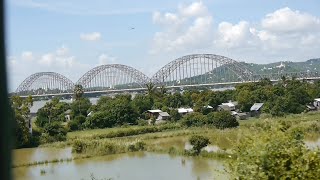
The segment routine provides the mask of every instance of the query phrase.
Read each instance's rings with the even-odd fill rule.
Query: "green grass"
[[[159,132],[171,130],[175,129],[179,129],[182,127],[178,124],[164,124],[166,125],[152,126],[134,126],[122,128],[116,128],[98,129],[82,131],[79,131],[71,132],[67,134],[67,138],[68,140],[77,139],[97,139],[108,138],[123,137],[149,133]]]
[[[312,139],[316,140],[319,136],[320,126],[320,112],[312,112],[310,113],[306,113],[294,115],[288,115],[285,117],[280,117],[274,118],[267,115],[263,115],[259,118],[251,118],[247,120],[241,120],[239,128],[236,128],[221,130],[213,128],[204,127],[184,128],[176,124],[172,124],[157,126],[138,126],[90,130],[71,132],[67,133],[67,141],[63,142],[58,142],[50,144],[41,145],[47,147],[64,147],[73,146],[76,141],[80,141],[81,151],[78,151],[79,158],[81,155],[90,157],[111,154],[124,153],[132,151],[138,151],[142,149],[136,148],[135,143],[138,142],[145,142],[144,151],[182,155],[186,155],[184,152],[184,147],[189,137],[196,134],[205,136],[209,138],[212,145],[215,145],[219,147],[221,151],[210,153],[202,153],[201,156],[210,157],[228,157],[229,150],[235,147],[238,142],[241,142],[242,138],[246,136],[253,136],[275,127],[289,132],[296,131],[304,132],[304,137],[308,139]]]

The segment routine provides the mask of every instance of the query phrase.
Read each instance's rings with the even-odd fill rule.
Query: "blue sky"
[[[290,61],[302,61],[312,58],[320,57],[320,1],[316,0],[232,0],[205,0],[199,1],[183,0],[179,1],[167,0],[158,1],[138,0],[120,0],[116,1],[106,0],[70,0],[66,1],[58,0],[6,0],[7,28],[7,48],[10,90],[13,91],[28,76],[39,71],[56,71],[75,81],[84,73],[99,64],[116,63],[128,65],[140,70],[150,76],[167,63],[184,55],[196,53],[209,53],[223,55],[241,61],[260,63],[289,60]]]

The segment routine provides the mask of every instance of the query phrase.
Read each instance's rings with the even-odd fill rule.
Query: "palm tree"
[[[154,83],[150,82],[146,84],[147,91],[148,95],[153,96],[151,95],[155,95],[154,94],[156,87]]]
[[[83,96],[84,92],[83,86],[79,84],[77,84],[76,86],[75,84],[74,92],[74,96],[76,100],[82,99],[80,98]]]
[[[161,85],[163,86],[160,86],[160,94],[162,95],[166,94],[166,89],[165,85]]]

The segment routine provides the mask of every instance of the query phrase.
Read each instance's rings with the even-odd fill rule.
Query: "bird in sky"
[[[136,28],[132,27],[131,28],[130,30],[134,30]]]

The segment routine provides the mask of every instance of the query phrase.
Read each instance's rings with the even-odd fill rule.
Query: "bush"
[[[68,126],[70,130],[71,131],[75,131],[80,129],[79,126],[79,124],[74,120],[72,120],[68,122]]]
[[[230,162],[230,173],[237,179],[292,179],[296,178],[301,179],[320,179],[320,151],[307,149],[303,142],[301,134],[297,131],[289,133],[278,129],[273,128],[256,136],[247,136],[241,141],[233,151],[236,158]]]
[[[230,112],[226,111],[220,111],[222,112],[209,113],[208,116],[210,119],[207,121],[212,122],[212,123],[216,128],[220,129],[231,128],[238,127],[239,125],[239,123],[234,116],[231,115]]]
[[[82,153],[84,151],[85,147],[85,143],[84,142],[79,140],[75,140],[72,145],[72,151],[76,153]]]
[[[210,142],[208,138],[200,135],[193,135],[189,140],[190,143],[193,147],[193,149],[192,149],[195,154],[198,155],[200,154],[202,148],[206,147],[206,146],[211,143]]]
[[[170,117],[171,121],[174,121],[175,122],[181,119],[181,114],[177,111],[179,110],[173,109],[171,110],[170,111]]]
[[[66,139],[67,130],[61,125],[61,122],[56,122],[56,121],[54,122],[49,123],[51,124],[46,124],[44,128],[44,134],[41,135],[41,141],[42,143],[46,143],[58,141],[65,141]]]
[[[140,126],[144,126],[148,125],[148,124],[147,120],[139,119],[138,121],[137,119],[137,124]]]
[[[201,114],[202,113],[191,113],[193,114],[189,114],[183,117],[181,121],[181,124],[184,126],[190,127],[195,126],[197,127],[206,125],[208,124],[208,120],[206,116]]]

